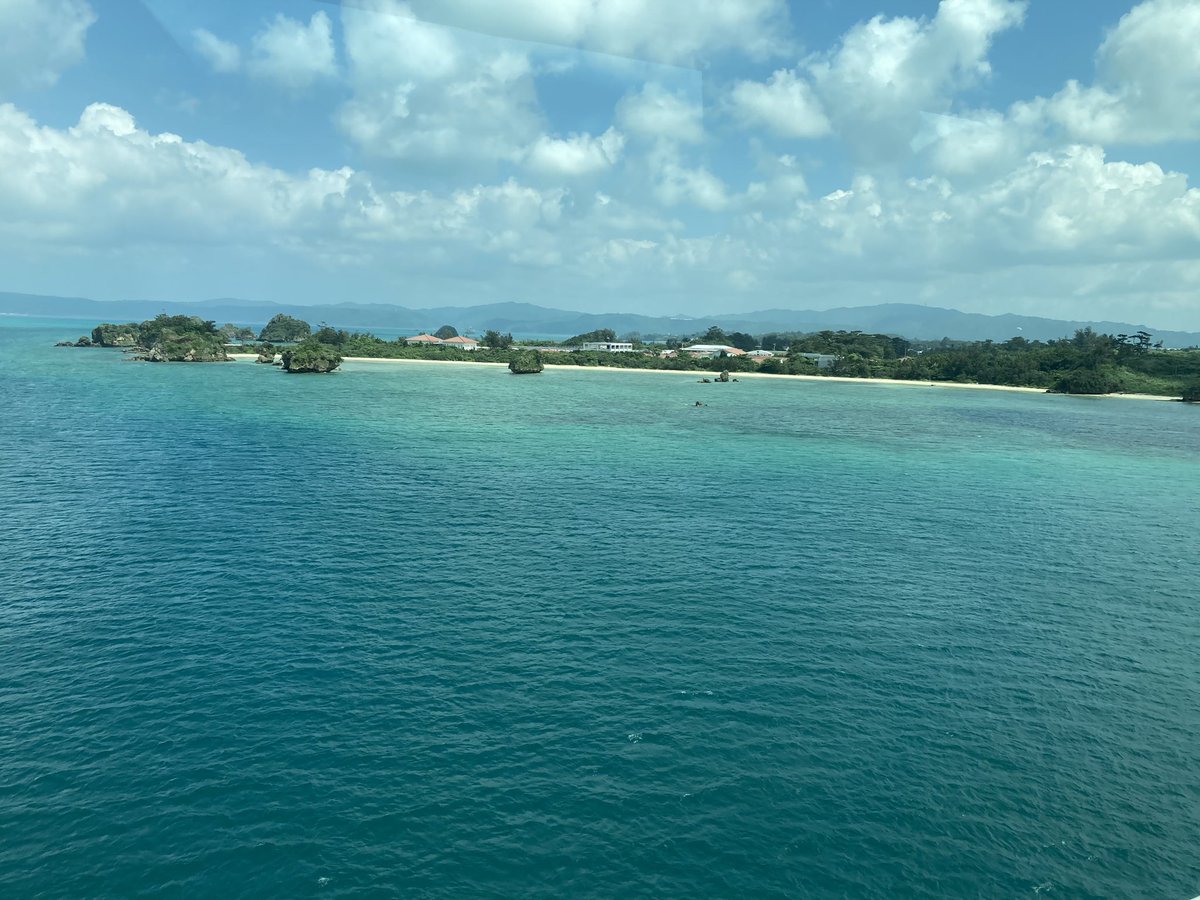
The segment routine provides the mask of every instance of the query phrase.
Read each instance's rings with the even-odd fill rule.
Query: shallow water
[[[0,894],[7,896],[319,896],[1190,897],[1200,893],[1200,675],[1196,660],[1200,582],[1200,411],[1180,404],[775,380],[703,386],[687,375],[558,370],[520,379],[492,367],[350,364],[331,377],[292,376],[248,362],[203,366],[139,364],[110,351],[51,348],[84,328],[0,322],[0,547]]]

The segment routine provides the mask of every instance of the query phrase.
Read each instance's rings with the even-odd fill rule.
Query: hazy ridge
[[[111,320],[142,320],[164,312],[194,314],[224,322],[259,325],[280,312],[342,328],[434,329],[443,324],[478,332],[492,328],[521,335],[572,335],[606,327],[622,333],[663,334],[690,334],[716,324],[725,329],[757,333],[784,331],[857,330],[900,335],[912,339],[1006,340],[1018,335],[1031,339],[1049,340],[1067,336],[1083,326],[1114,334],[1147,330],[1169,347],[1200,346],[1200,333],[1165,330],[1146,325],[1106,321],[1065,320],[1008,314],[994,316],[912,304],[884,304],[817,311],[776,309],[698,317],[649,316],[630,313],[581,313],[516,302],[414,309],[394,304],[351,303],[304,305],[222,298],[203,301],[137,300],[98,301],[93,299],[0,292],[0,314]]]

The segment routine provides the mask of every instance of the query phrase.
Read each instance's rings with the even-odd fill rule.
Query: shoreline
[[[840,376],[795,375],[756,372],[730,372],[731,378],[746,379],[781,379],[791,381],[883,385],[999,391],[1056,396],[1067,396],[1102,399],[1107,398],[1172,402],[1178,398],[1138,393],[1120,393],[1097,395],[1052,394],[1044,388],[970,383],[903,380],[880,378],[861,378]],[[547,363],[546,370],[574,370],[594,372],[617,372],[685,376],[697,378],[713,377],[717,374],[708,370],[674,370],[664,369],[566,365]],[[361,357],[344,357],[343,363],[429,364],[480,367],[507,367],[507,363],[455,360]],[[235,360],[255,359],[257,354],[234,354],[229,356]]]

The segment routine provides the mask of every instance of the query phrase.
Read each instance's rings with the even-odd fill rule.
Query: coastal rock
[[[342,358],[335,348],[317,341],[308,341],[282,352],[282,365],[285,372],[297,374],[326,374],[334,371],[341,365]]]
[[[93,345],[91,340],[89,337],[83,336],[76,341],[73,346],[78,347],[90,347]]]
[[[76,347],[76,342],[68,340],[66,341],[60,341],[55,344],[56,347]]]
[[[544,363],[540,353],[536,351],[519,351],[513,354],[508,366],[511,373],[519,375],[541,373],[544,369]]]

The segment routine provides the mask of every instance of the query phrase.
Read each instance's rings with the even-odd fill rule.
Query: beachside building
[[[618,352],[634,352],[633,344],[629,342],[605,341],[587,342],[582,344],[580,349],[587,351]]]
[[[746,355],[749,358],[757,360],[763,360],[772,358],[776,355],[772,351],[757,349],[756,350],[748,351]]]
[[[697,358],[714,358],[723,355],[730,357],[746,355],[747,352],[733,346],[709,344],[696,344],[681,348],[682,352],[686,352]]]
[[[473,351],[478,349],[479,344],[475,339],[463,336],[455,336],[441,341],[443,346],[464,350]]]
[[[406,345],[429,346],[440,346],[444,344],[443,340],[427,333],[423,333],[406,339]]]
[[[814,361],[819,369],[827,369],[833,366],[837,359],[835,355],[815,353],[798,353],[793,355]]]

